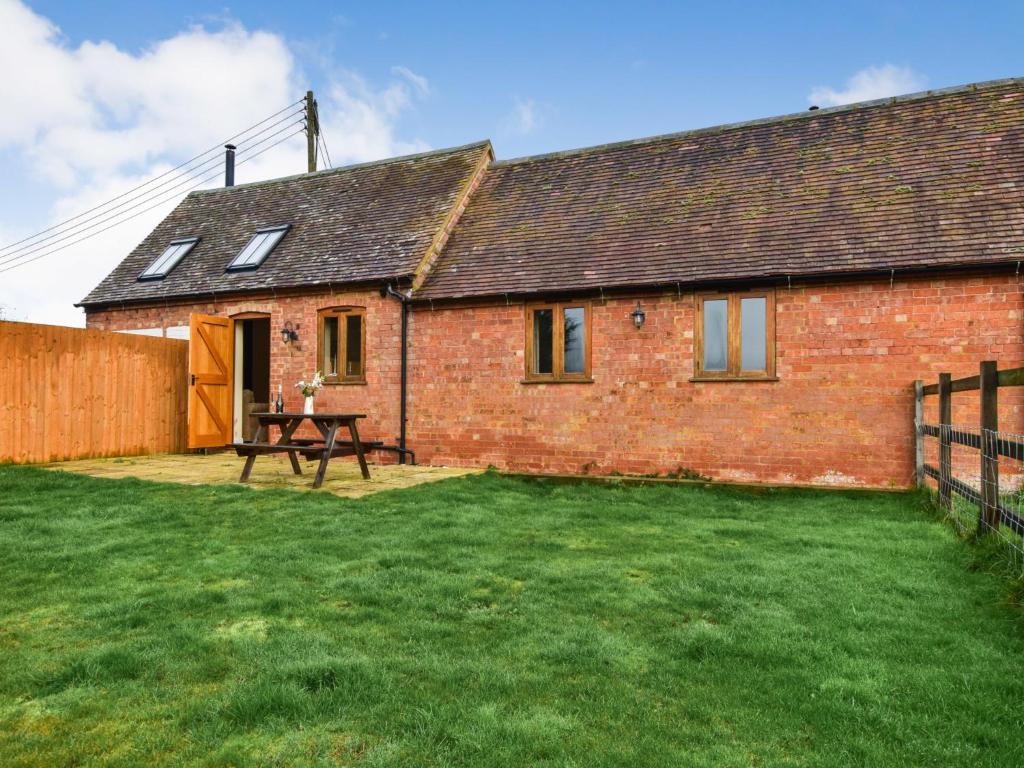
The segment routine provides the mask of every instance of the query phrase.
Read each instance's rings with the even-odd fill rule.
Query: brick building
[[[698,473],[720,479],[828,485],[908,486],[913,476],[912,381],[946,371],[969,376],[982,358],[999,359],[1002,368],[1024,364],[1024,80],[1008,80],[543,156],[496,162],[488,143],[190,195],[83,302],[90,328],[180,334],[194,315],[230,318],[231,369],[208,444],[237,440],[243,391],[260,401],[282,388],[290,406],[298,406],[292,383],[320,368],[331,381],[316,407],[366,413],[368,436],[412,447],[420,461],[563,473]],[[1024,402],[1008,397],[1000,404],[1011,430],[1024,424]],[[200,403],[190,417],[210,420]]]

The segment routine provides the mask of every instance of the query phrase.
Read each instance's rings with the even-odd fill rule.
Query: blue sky
[[[312,86],[319,96],[327,141],[336,162],[350,162],[490,138],[500,159],[781,114],[876,96],[1024,75],[1024,3],[701,3],[697,4],[603,3],[426,4],[416,3],[168,3],[78,2],[0,0],[0,18],[9,42],[0,52],[0,67],[19,76],[0,79],[0,97],[8,107],[0,117],[0,246],[112,197],[271,113]],[[173,206],[174,200],[131,223],[18,270],[0,274],[0,314],[20,319],[80,324],[81,313],[70,308]],[[241,182],[304,170],[300,138],[238,170]]]
[[[136,51],[191,24],[216,25],[226,19],[277,32],[294,42],[313,88],[337,66],[356,69],[371,80],[386,78],[394,65],[404,66],[428,79],[433,90],[402,128],[436,146],[453,145],[491,136],[501,157],[516,156],[790,112],[805,109],[813,86],[839,86],[858,70],[888,63],[913,69],[931,88],[1024,74],[1024,3],[701,3],[398,3],[252,2],[236,5],[197,2],[149,3],[125,14],[123,2],[93,1],[88,3],[36,2],[33,7],[56,22],[73,42],[106,39]],[[506,124],[517,103],[534,105],[535,125],[528,132]]]

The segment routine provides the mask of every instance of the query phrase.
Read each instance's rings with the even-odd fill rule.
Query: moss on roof
[[[789,276],[992,264],[1015,260],[1024,236],[1024,79],[1010,79],[810,112],[494,163],[417,297],[435,299],[490,295],[544,293],[636,285],[779,279]]]

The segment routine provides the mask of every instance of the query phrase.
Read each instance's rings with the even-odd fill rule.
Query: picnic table
[[[247,457],[239,482],[248,482],[256,456],[287,452],[294,474],[302,474],[297,457],[301,453],[309,462],[319,458],[319,464],[312,487],[319,488],[323,481],[330,458],[354,455],[357,459],[364,479],[371,479],[363,452],[380,448],[383,444],[377,441],[364,442],[360,440],[356,423],[358,419],[366,418],[361,414],[325,413],[308,414],[291,412],[282,413],[256,412],[251,415],[257,419],[259,425],[253,440],[234,444],[237,455]],[[312,423],[320,433],[321,439],[295,438],[294,434],[305,421]],[[276,442],[270,442],[270,427],[277,427],[280,433]],[[349,440],[339,439],[339,431],[347,427]]]

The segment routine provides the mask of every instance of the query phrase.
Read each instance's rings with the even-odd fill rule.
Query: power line
[[[110,215],[118,215],[117,211],[133,201],[150,197],[160,189],[176,182],[172,189],[180,187],[184,183],[202,173],[213,164],[221,162],[221,156],[218,154],[178,175],[171,177],[145,192],[129,198],[118,204],[80,221],[70,227],[61,227],[44,237],[46,230],[25,240],[32,240],[17,248],[8,247],[9,252],[0,259],[0,264],[10,261],[14,257],[38,250],[41,245],[54,239],[58,242],[66,240],[68,236],[80,233],[96,225],[84,226],[89,222],[98,219],[102,221],[109,220]],[[270,130],[298,114],[294,113],[273,123],[257,133],[243,139],[240,143],[244,144]],[[110,205],[112,200],[91,210],[96,210]],[[140,203],[127,209],[129,210],[145,203]],[[242,136],[244,132],[235,135]],[[127,192],[118,197],[124,197]],[[85,214],[80,214],[77,219]]]
[[[330,154],[328,150],[325,136],[323,132],[323,128],[318,119],[318,124],[319,130],[318,137],[322,144],[324,152],[326,156],[327,162],[329,167],[333,169],[333,163],[331,159]]]
[[[316,141],[321,147],[322,152],[321,155],[327,162],[327,168],[334,168],[334,165],[331,161],[331,154],[327,150],[327,142],[325,142],[322,136],[317,136]]]
[[[7,265],[0,269],[0,274],[17,268],[58,252],[91,238],[121,224],[131,220],[172,200],[179,195],[172,195],[122,220],[112,223],[105,227],[66,244],[57,246],[52,249],[28,259]],[[300,129],[280,139],[271,145],[240,160],[236,165],[241,165],[286,141],[303,133],[304,129]],[[217,172],[201,180],[186,191],[192,191],[220,175],[221,171]]]
[[[123,223],[129,221],[173,199],[178,195],[172,195],[139,212],[80,238],[70,243],[65,244],[21,262],[7,266],[0,270],[0,274],[11,270],[58,252],[97,235]],[[286,141],[303,133],[301,129],[279,140],[273,144],[240,160],[236,165],[241,165]],[[203,179],[188,189],[188,192],[221,175],[219,171]]]
[[[186,184],[213,164],[221,162],[221,156],[218,155],[192,168],[186,173],[167,180],[146,192],[126,200],[118,205],[96,214],[70,227],[58,231],[15,249],[0,258],[0,265],[39,250],[48,241],[61,242],[125,212],[145,204],[145,199],[153,196],[157,190],[170,184],[175,184],[170,189],[176,189]],[[294,114],[272,124],[266,128],[241,142],[243,144],[297,115]],[[270,136],[250,146],[258,146],[299,122],[294,122]],[[124,208],[128,203],[142,199],[141,203]],[[88,222],[100,219],[96,224],[85,226]]]
[[[11,264],[40,251],[61,243],[144,205],[154,198],[151,194],[143,195],[141,201],[125,208],[118,206],[121,210],[114,209],[98,214],[91,219],[100,218],[94,223],[83,227],[84,222],[69,229],[59,232],[52,236],[36,242],[0,258],[0,266]],[[246,149],[250,151],[254,148],[263,144],[302,122],[301,119],[288,125],[260,141],[250,145]],[[195,176],[187,176],[184,181],[179,181],[167,191],[177,190],[195,179]],[[168,200],[178,196],[175,192]],[[42,244],[46,240],[53,240],[47,244]],[[220,174],[219,170],[210,179]]]
[[[333,166],[331,162],[329,153],[326,148],[325,144],[318,140],[319,156],[324,159],[324,160],[328,169],[333,168]]]
[[[212,152],[221,149],[224,143],[229,143],[248,133],[253,129],[292,109],[304,100],[300,99],[292,103],[280,110],[230,137],[223,142],[202,152],[177,166],[148,180],[105,202],[20,240],[14,242],[0,248],[1,253],[30,240],[34,240],[44,234],[65,225],[99,209],[103,208],[135,191],[145,188],[154,182],[168,175],[173,174]]]
[[[315,151],[318,162],[316,167],[321,168],[321,159],[323,162],[323,166],[329,167],[327,159],[321,144],[318,139],[315,144]]]

